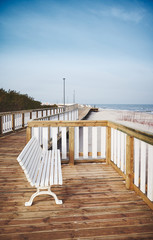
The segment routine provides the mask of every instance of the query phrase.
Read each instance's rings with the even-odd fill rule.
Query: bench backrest
[[[42,156],[42,151],[43,151],[38,142],[36,138],[34,137],[33,136],[24,148],[20,154],[17,158],[17,159],[23,170],[24,171],[27,178],[30,183],[33,176],[34,175],[36,170],[36,166],[38,165],[41,160]]]

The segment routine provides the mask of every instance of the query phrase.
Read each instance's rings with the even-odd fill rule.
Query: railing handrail
[[[107,126],[108,122],[109,121],[103,121],[85,120],[67,121],[69,120],[63,121],[65,120],[53,121],[47,121],[49,120],[44,121],[40,121],[34,120],[36,121],[32,121],[28,122],[28,126],[31,127],[42,127],[46,126],[47,127],[51,126],[56,127],[54,126],[59,127],[66,127],[66,126],[70,127],[74,127],[91,126]]]
[[[102,126],[111,127],[122,132],[123,132],[132,137],[134,137],[145,142],[150,144],[153,145],[153,134],[145,132],[119,124],[115,122],[108,121],[102,120],[86,120],[68,121],[46,121],[40,121],[34,120],[36,121],[32,121],[28,122],[28,127],[67,127],[76,127],[95,126]]]
[[[45,110],[60,109],[64,109],[64,107],[60,106],[54,106],[56,107],[50,106],[51,107],[47,106],[49,107],[35,109],[21,110],[15,111],[1,112],[0,111],[0,116],[2,116],[10,114],[14,114],[23,113],[30,112],[41,111]],[[65,107],[67,108],[71,108],[79,104],[72,104],[74,105],[69,105]]]
[[[108,121],[108,127],[111,127],[122,132],[127,134],[128,135],[132,137],[134,137],[140,140],[145,141],[145,142],[150,144],[153,145],[153,134],[145,131],[141,131],[137,129],[132,128],[121,124],[119,124],[115,122]]]

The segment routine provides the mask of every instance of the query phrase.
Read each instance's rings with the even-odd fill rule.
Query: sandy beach
[[[90,113],[88,120],[108,120],[119,123],[126,126],[142,131],[148,132],[153,134],[153,114],[142,112],[137,112],[118,110],[112,110],[108,109],[102,110],[104,109],[99,109],[99,111]]]

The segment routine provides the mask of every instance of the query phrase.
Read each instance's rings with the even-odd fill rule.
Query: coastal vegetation
[[[14,91],[16,90],[10,90],[10,89],[7,91],[2,88],[0,90],[0,112],[17,111],[21,110],[36,109],[48,107],[49,106],[41,105],[41,102],[39,101],[34,100],[34,98],[30,97],[26,94],[22,94],[19,92]],[[56,107],[56,105],[54,105],[51,107]]]

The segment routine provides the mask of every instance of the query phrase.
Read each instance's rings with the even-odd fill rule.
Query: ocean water
[[[153,114],[153,104],[90,104],[91,106],[103,109],[108,109],[123,110],[135,111],[140,112],[147,112]]]

